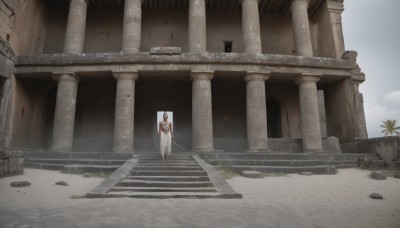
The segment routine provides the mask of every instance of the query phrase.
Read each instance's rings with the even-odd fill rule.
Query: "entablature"
[[[123,70],[133,70],[141,72],[188,72],[194,70],[209,70],[217,72],[229,72],[236,73],[252,71],[271,72],[275,78],[288,79],[297,75],[307,73],[323,75],[322,76],[327,79],[353,78],[358,68],[355,57],[351,58],[346,55],[341,59],[284,55],[260,54],[232,53],[184,53],[176,55],[152,55],[146,52],[128,54],[120,53],[104,53],[82,54],[75,55],[67,54],[47,54],[27,56],[19,56],[13,72],[17,75],[33,75],[50,74],[54,72],[75,72],[80,73],[109,72]]]

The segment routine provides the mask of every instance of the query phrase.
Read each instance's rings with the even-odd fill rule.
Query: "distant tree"
[[[383,128],[383,129],[381,133],[385,133],[384,137],[385,136],[392,135],[400,135],[400,126],[396,126],[396,120],[387,120],[382,122],[384,124],[379,126]]]

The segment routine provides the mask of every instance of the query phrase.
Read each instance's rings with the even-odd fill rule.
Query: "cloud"
[[[394,91],[384,96],[384,101],[390,104],[396,104],[400,105],[400,90],[395,90],[397,91]]]

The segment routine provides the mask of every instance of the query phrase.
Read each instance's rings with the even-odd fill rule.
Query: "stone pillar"
[[[327,0],[326,2],[329,15],[330,23],[330,29],[332,30],[333,40],[333,46],[334,44],[336,58],[341,59],[342,56],[345,51],[345,46],[343,33],[342,24],[342,17],[341,15],[344,10],[344,6],[342,2],[334,0]]]
[[[114,77],[117,81],[117,88],[116,95],[115,112],[114,135],[114,144],[113,151],[119,153],[134,153],[134,113],[135,91],[135,82],[138,77],[138,72],[113,72]]]
[[[54,121],[52,143],[52,149],[55,150],[67,151],[72,150],[73,140],[74,127],[75,115],[76,103],[78,84],[80,80],[74,73],[54,73],[53,78],[58,81],[57,95],[56,100],[56,105]]]
[[[244,47],[244,53],[262,53],[260,30],[259,14],[258,5],[259,0],[241,0],[242,6],[242,28]]]
[[[323,138],[327,138],[327,132],[326,117],[325,100],[324,96],[324,92],[323,90],[319,90],[317,91],[318,97],[319,117],[320,123],[321,137]]]
[[[308,13],[307,11],[309,3],[309,0],[293,0],[290,8],[292,12],[292,18],[294,37],[295,44],[297,55],[302,56],[313,57],[313,52],[310,31]]]
[[[303,152],[323,152],[320,125],[319,116],[318,99],[316,82],[320,81],[318,76],[309,76],[301,76],[295,80],[299,87],[299,98],[301,118],[302,139],[303,147]]]
[[[140,52],[141,38],[141,32],[142,10],[142,6],[143,0],[125,0],[124,12],[123,33],[122,48],[122,52],[127,53],[131,53]]]
[[[268,147],[267,116],[266,104],[265,87],[265,81],[270,76],[266,73],[247,72],[247,75],[245,76],[246,86],[246,100],[247,126],[248,152],[264,152],[269,151]]]
[[[205,9],[206,0],[189,0],[189,7],[188,32],[189,52],[202,53],[206,53],[206,7]]]
[[[359,84],[363,82],[362,81],[352,80],[354,93],[353,91],[354,101],[355,112],[356,126],[357,132],[358,134],[356,138],[358,140],[368,139],[368,133],[367,133],[365,117],[364,106],[363,94],[359,92]]]
[[[79,54],[83,52],[85,36],[86,19],[87,13],[87,0],[71,0],[70,3],[69,12],[66,30],[65,36],[64,47],[64,53],[71,54]]]
[[[213,72],[197,71],[191,71],[192,85],[192,150],[197,151],[213,151],[213,133],[212,110],[211,80],[213,76]]]

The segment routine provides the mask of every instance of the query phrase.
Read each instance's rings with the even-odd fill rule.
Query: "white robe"
[[[160,152],[162,157],[165,157],[166,154],[167,158],[171,153],[171,129],[169,129],[168,133],[161,131],[160,136]],[[171,122],[168,122],[168,128],[170,123]]]

